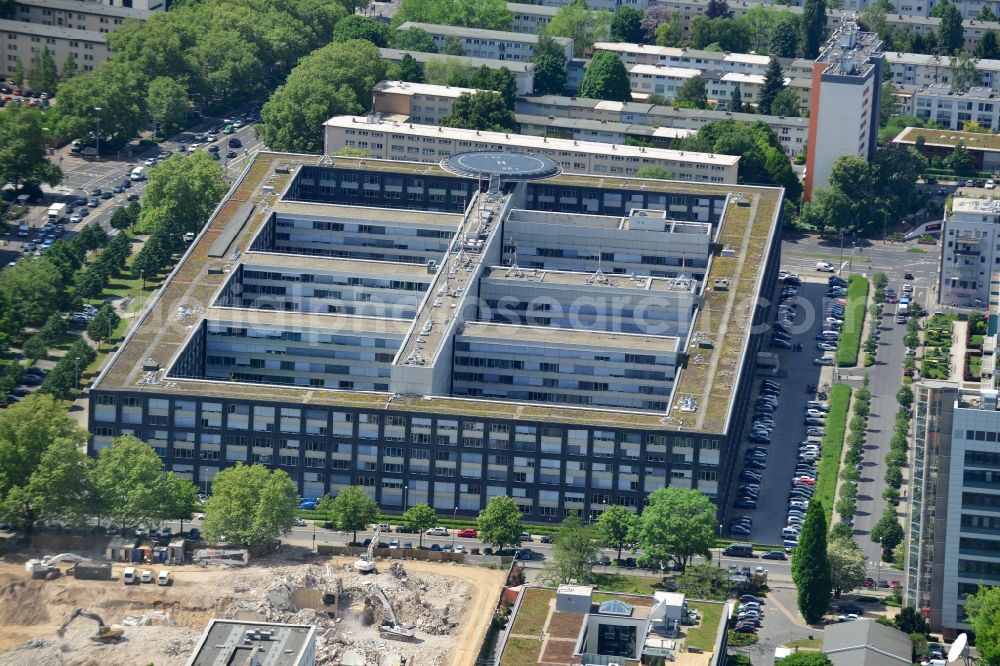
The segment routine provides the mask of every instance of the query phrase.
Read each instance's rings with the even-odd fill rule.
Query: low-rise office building
[[[454,100],[464,93],[474,94],[476,89],[396,81],[380,81],[373,89],[373,112],[397,117],[408,122],[430,125],[440,125],[442,119],[450,114]]]
[[[147,440],[171,471],[207,490],[218,470],[243,461],[286,470],[306,498],[334,494],[348,486],[361,486],[388,511],[426,502],[439,511],[473,516],[495,495],[511,496],[528,520],[558,522],[568,515],[595,517],[614,504],[639,510],[647,493],[666,485],[698,489],[724,506],[732,497],[757,354],[765,338],[766,302],[779,267],[781,188],[625,178],[602,174],[568,174],[542,155],[506,152],[461,153],[440,164],[260,152],[249,164],[99,376],[90,394],[91,455],[126,433]]]
[[[918,128],[908,127],[893,139],[893,144],[914,147],[930,160],[935,158],[944,159],[950,155],[958,144],[962,145],[972,158],[974,170],[995,173],[1000,171],[1000,137],[990,133]]]
[[[436,163],[449,156],[468,151],[516,150],[546,157],[554,161],[566,172],[603,175],[628,176],[645,166],[661,166],[680,180],[713,183],[736,183],[739,157],[621,145],[574,141],[562,139],[396,122],[375,117],[337,116],[324,123],[325,154],[332,155],[345,146],[366,151],[371,158]]]
[[[380,56],[391,63],[399,63],[405,55],[409,55],[422,65],[435,60],[454,60],[468,67],[478,69],[484,66],[490,69],[506,68],[514,75],[517,95],[529,95],[533,93],[534,77],[534,64],[530,62],[524,62],[465,56],[450,56],[437,53],[431,53],[384,48],[379,48]]]
[[[266,622],[251,622],[216,618],[210,622],[189,660],[186,666],[214,666],[224,664],[266,664],[270,666],[314,666],[316,657],[316,626]]]
[[[505,61],[525,62],[530,60],[539,38],[537,34],[500,31],[414,22],[407,22],[396,28],[401,31],[413,28],[420,28],[429,34],[433,39],[438,51],[444,53],[448,39],[457,39],[461,45],[463,55]],[[553,36],[554,41],[563,48],[567,60],[573,57],[573,39]]]

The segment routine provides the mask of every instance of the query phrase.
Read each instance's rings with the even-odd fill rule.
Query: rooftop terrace
[[[466,338],[476,337],[504,342],[537,343],[542,345],[554,343],[580,347],[591,347],[625,349],[632,351],[659,353],[676,353],[680,346],[680,340],[676,337],[570,329],[542,326],[527,326],[512,324],[470,322],[465,325],[461,335]]]
[[[263,151],[253,159],[155,296],[147,304],[140,318],[95,382],[95,391],[154,391],[158,393],[375,409],[491,416],[529,421],[559,421],[565,423],[658,429],[673,427],[715,433],[724,433],[730,411],[731,397],[741,372],[752,367],[753,359],[743,360],[752,309],[760,286],[767,249],[776,231],[783,190],[775,188],[564,174],[548,179],[548,184],[652,192],[730,196],[720,222],[718,247],[728,249],[713,256],[705,283],[710,287],[718,282],[727,284],[727,290],[706,289],[702,308],[697,313],[692,329],[695,335],[712,341],[711,348],[695,349],[678,375],[673,399],[676,407],[681,398],[693,398],[698,407],[693,413],[674,409],[667,415],[645,412],[435,396],[400,396],[387,393],[251,384],[195,379],[165,380],[163,370],[171,365],[195,331],[218,290],[239,262],[254,263],[270,253],[244,253],[271,213],[297,166],[321,162],[332,167],[419,175],[450,176],[440,166],[421,163],[272,153]],[[208,251],[247,202],[256,204],[250,218],[219,258],[210,257]],[[309,258],[286,261],[309,263]],[[313,204],[296,204],[306,210]],[[448,273],[444,266],[437,275]]]

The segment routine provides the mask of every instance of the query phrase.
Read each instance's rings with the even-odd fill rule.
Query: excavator
[[[25,565],[26,570],[31,574],[33,578],[44,579],[51,579],[59,576],[61,572],[57,565],[63,562],[71,562],[75,564],[88,564],[93,561],[88,558],[71,553],[61,554],[41,559],[29,559]]]
[[[97,633],[91,636],[91,640],[105,642],[122,640],[124,636],[124,627],[120,625],[106,625],[101,617],[95,613],[82,608],[77,608],[67,618],[57,631],[57,636],[63,637],[68,627],[76,618],[81,616],[95,621],[98,625]]]
[[[381,531],[380,526],[376,526],[372,539],[365,553],[363,553],[359,559],[355,561],[354,566],[356,570],[362,574],[366,574],[376,571],[376,565],[374,559],[374,550],[377,546]]]

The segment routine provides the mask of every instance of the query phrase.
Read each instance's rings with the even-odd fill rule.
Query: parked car
[[[778,560],[786,560],[787,558],[784,552],[779,550],[771,550],[773,551],[768,551],[761,555],[761,559]]]
[[[440,526],[428,529],[426,533],[429,536],[447,536],[450,534],[447,528]]]
[[[468,528],[457,531],[457,536],[461,538],[475,538],[477,535],[477,530]]]
[[[854,603],[844,603],[837,606],[838,612],[846,614],[853,614],[859,616],[864,614],[865,610],[861,605]]]

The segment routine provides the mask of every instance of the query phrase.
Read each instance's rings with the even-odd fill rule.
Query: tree
[[[424,81],[424,68],[411,54],[405,53],[399,63],[389,66],[386,76],[391,80],[420,83]]]
[[[357,543],[357,531],[367,529],[367,527],[378,519],[379,509],[374,499],[369,496],[360,486],[350,486],[340,491],[331,505],[330,521],[334,523],[340,530],[353,533],[352,543]]]
[[[138,202],[131,202],[129,206],[116,209],[110,220],[110,225],[115,229],[122,231],[130,228],[137,223],[140,210]]]
[[[64,137],[80,137],[89,135],[99,124],[102,146],[112,150],[122,147],[148,125],[149,117],[145,107],[147,74],[141,75],[116,58],[87,73],[60,82],[56,94],[58,101],[55,108],[55,133]]]
[[[149,83],[146,99],[146,104],[150,117],[159,124],[165,134],[169,135],[175,130],[182,128],[192,104],[184,85],[168,77],[158,77]]]
[[[516,103],[517,89],[516,79],[511,71],[505,67],[492,69],[484,65],[474,72],[469,81],[469,87],[476,88],[480,90],[494,91],[500,94],[507,109],[513,111]]]
[[[708,105],[707,92],[707,82],[701,75],[696,75],[687,79],[678,89],[675,98],[675,105],[698,109],[706,109]]]
[[[647,504],[640,517],[637,535],[639,543],[647,558],[655,562],[672,561],[685,568],[695,555],[710,558],[710,548],[714,545],[716,530],[715,507],[707,497],[698,490],[669,487],[655,489],[647,498]]]
[[[474,68],[465,64],[457,58],[452,57],[430,59],[424,66],[424,75],[426,83],[437,85],[449,85],[465,87],[474,72]]]
[[[731,96],[729,107],[729,111],[736,113],[740,113],[744,111],[743,106],[741,85],[738,81],[734,86]]]
[[[211,541],[223,539],[251,547],[270,544],[291,531],[295,521],[295,512],[298,506],[297,487],[284,470],[270,470],[262,464],[247,465],[239,463],[218,472],[212,482],[212,492],[205,506],[203,529],[206,538]]]
[[[952,90],[966,90],[971,87],[979,84],[981,77],[970,55],[967,52],[963,51],[951,57],[949,63],[949,68],[952,80],[951,84]]]
[[[60,78],[63,80],[71,78],[77,75],[79,67],[77,63],[75,54],[71,51],[67,55],[60,70]]]
[[[776,57],[783,58],[794,58],[798,50],[800,27],[798,18],[793,16],[789,19],[780,20],[776,26],[771,37],[771,51]]]
[[[943,2],[935,6],[934,10],[939,10],[940,23],[937,34],[939,52],[945,55],[951,55],[962,49],[964,42],[964,32],[961,13],[951,2]]]
[[[42,50],[33,60],[32,66],[28,78],[33,89],[38,91],[55,92],[59,79],[57,68],[51,53],[47,46],[43,46]]]
[[[964,142],[958,141],[949,155],[944,160],[945,165],[959,175],[969,175],[975,171],[975,164],[974,159],[965,146]]]
[[[11,77],[11,81],[17,86],[23,85],[25,78],[25,69],[22,60],[16,56]]]
[[[500,550],[509,545],[513,546],[519,544],[522,531],[522,516],[519,508],[513,500],[506,496],[495,496],[490,499],[487,507],[481,510],[478,517],[478,535],[480,540]]]
[[[642,10],[626,6],[621,6],[615,12],[612,18],[610,28],[610,41],[638,44],[643,42],[644,36],[641,24],[644,14]]]
[[[805,0],[803,5],[802,24],[802,44],[804,57],[811,60],[818,57],[820,48],[825,39],[826,31],[826,4],[824,0]]]
[[[87,327],[87,333],[91,340],[99,343],[105,340],[110,340],[115,328],[119,325],[121,319],[109,304],[105,304],[94,316]]]
[[[258,135],[273,150],[320,153],[323,147],[322,124],[331,116],[360,114],[371,107],[371,90],[375,83],[385,78],[386,65],[375,46],[369,42],[360,40],[327,45],[304,57],[262,108],[262,123],[257,127]]]
[[[830,540],[853,539],[853,530],[849,525],[842,523],[836,523],[831,529],[829,537]]]
[[[636,532],[639,522],[639,516],[622,506],[614,505],[601,514],[596,524],[597,530],[604,546],[617,549],[617,559],[621,560],[621,554],[623,549],[634,547],[636,539]]]
[[[454,35],[450,35],[446,37],[442,53],[447,55],[456,56],[463,56],[465,55],[463,46],[460,38]]]
[[[10,106],[0,116],[0,178],[12,183],[16,189],[23,185],[37,186],[43,183],[55,186],[61,182],[63,174],[59,166],[50,162],[46,154],[43,129],[43,117],[41,111],[25,106]]]
[[[800,101],[798,95],[794,90],[786,88],[778,92],[773,101],[771,107],[771,114],[784,117],[799,117],[800,113]]]
[[[705,10],[705,16],[711,19],[727,18],[729,19],[733,18],[733,13],[725,0],[709,0]]]
[[[909,410],[914,402],[914,395],[912,389],[908,386],[902,386],[897,392],[896,399],[902,409]]]
[[[611,22],[611,14],[606,11],[593,11],[589,9],[585,0],[574,0],[568,4],[561,6],[549,22],[544,28],[545,34],[555,37],[566,37],[574,40],[574,56],[579,58],[588,53],[595,42],[607,39]]]
[[[870,531],[870,537],[872,541],[881,545],[884,552],[891,552],[905,538],[905,534],[897,518],[895,508],[891,506],[887,506],[884,511],[883,514]]]
[[[186,232],[199,232],[228,188],[222,168],[206,153],[199,151],[187,157],[174,155],[150,171],[144,193],[144,203],[139,214],[138,226],[147,233],[166,234],[170,238],[161,240],[170,250],[178,249],[180,238]]]
[[[334,28],[332,42],[343,43],[352,40],[366,40],[379,47],[387,47],[389,40],[389,28],[387,24],[358,14],[354,14],[346,17],[338,22]]]
[[[83,506],[68,507],[62,502],[79,499],[76,489],[77,483],[68,470],[62,470],[61,465],[75,460],[67,451],[80,451],[87,439],[87,434],[68,414],[65,406],[49,395],[36,393],[0,412],[0,510],[8,521],[16,522],[29,536],[36,521],[48,515],[74,513],[84,510]],[[66,489],[57,488],[50,497],[43,497],[39,494],[53,489],[51,484],[61,478],[66,482]]]
[[[154,525],[166,518],[176,504],[170,499],[182,481],[170,473],[165,474],[162,461],[150,446],[129,434],[115,439],[110,447],[102,448],[90,469],[90,480],[96,496],[97,513],[112,520],[114,524],[124,529],[131,529],[143,525]]]
[[[763,84],[758,95],[758,108],[761,114],[768,115],[772,114],[772,106],[779,92],[785,89],[785,79],[783,71],[780,64],[777,59],[772,57],[766,70]]]
[[[36,334],[27,339],[22,346],[22,350],[25,357],[34,365],[38,360],[47,356],[49,344],[42,335]]]
[[[631,91],[628,73],[620,59],[612,52],[602,51],[595,54],[586,69],[578,91],[578,96],[582,97],[615,101],[631,101]]]
[[[975,48],[975,57],[983,59],[996,59],[1000,58],[1000,42],[997,37],[996,32],[992,30],[987,30],[981,37]]]
[[[863,585],[866,575],[865,556],[854,539],[851,537],[838,539],[831,538],[827,547],[827,552],[830,569],[831,586],[835,596],[839,597],[843,591],[854,589]]]
[[[406,51],[433,53],[438,51],[432,36],[427,32],[420,28],[413,27],[402,31],[392,31],[389,35],[389,42],[393,48]]]
[[[732,582],[728,571],[710,563],[703,563],[689,566],[674,579],[678,590],[693,599],[717,600],[721,601],[725,600],[730,589]]]
[[[0,274],[0,291],[14,307],[6,312],[16,318],[18,326],[40,326],[54,312],[58,310],[66,297],[66,291],[59,271],[47,257],[33,257],[20,260],[15,266],[4,269]]]
[[[454,101],[451,113],[441,120],[442,126],[501,132],[517,132],[517,123],[513,113],[506,107],[503,99],[499,93],[481,90],[474,93],[463,93]]]
[[[725,18],[712,20],[703,15],[698,15],[691,19],[690,25],[691,45],[697,48],[716,50],[720,51],[745,52],[751,49],[752,36],[748,27],[743,21]]]
[[[425,503],[421,503],[407,509],[403,515],[402,520],[406,525],[417,533],[419,541],[418,546],[422,549],[422,537],[427,530],[435,526],[437,522],[437,517],[434,509]]]
[[[681,46],[684,41],[683,13],[679,11],[674,11],[669,14],[669,19],[657,25],[653,39],[658,46]]]
[[[554,94],[559,95],[564,94],[567,74],[565,54],[560,46],[549,36],[542,34],[535,46],[532,57],[532,61],[535,65],[534,84],[534,93],[538,95]]]
[[[592,569],[597,550],[594,539],[594,530],[575,515],[563,519],[560,532],[555,539],[553,550],[553,559],[546,564],[540,579],[553,586],[574,582],[585,584],[593,580]]]
[[[832,662],[827,655],[821,652],[804,652],[798,651],[785,656],[782,660],[782,664],[787,662],[787,666],[832,666]]]
[[[1000,615],[1000,587],[980,585],[977,592],[966,597],[965,609],[968,620],[974,632],[976,640],[976,647],[979,653],[980,662],[986,664],[995,664],[1000,663],[1000,624],[997,620]]]
[[[912,634],[917,633],[926,636],[929,632],[929,626],[925,617],[915,608],[911,606],[907,606],[900,609],[899,613],[893,618],[894,625],[901,631],[908,634]]]
[[[634,177],[639,178],[670,180],[675,179],[675,174],[660,166],[646,166],[636,170]]]
[[[495,30],[510,30],[513,23],[513,15],[507,8],[504,0],[403,0],[393,17],[392,27],[396,28],[406,22],[418,22],[434,24],[452,25]]]
[[[798,609],[807,623],[815,624],[823,617],[829,605],[832,592],[831,567],[827,552],[827,529],[824,511],[820,501],[814,499],[809,505],[801,533],[792,560],[792,575],[797,591]]]
[[[644,33],[646,42],[651,42],[655,39],[657,31],[660,25],[671,20],[672,13],[670,9],[663,5],[657,4],[650,4],[644,11],[643,17],[640,23],[640,27]],[[681,16],[683,21],[683,14]]]

